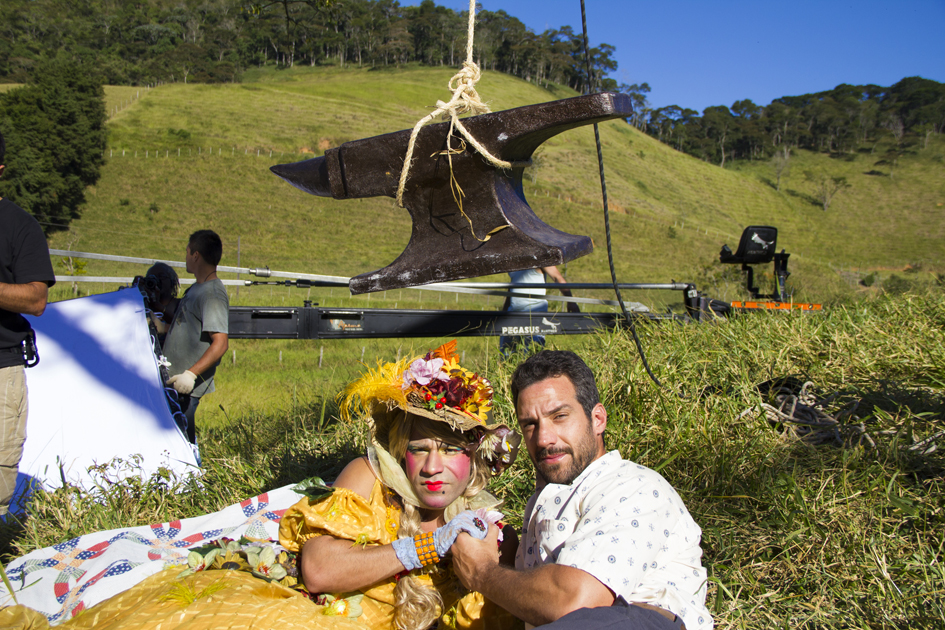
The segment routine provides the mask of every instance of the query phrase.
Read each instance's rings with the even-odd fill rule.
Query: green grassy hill
[[[306,195],[270,174],[269,165],[309,158],[346,141],[412,127],[447,92],[450,69],[414,68],[380,71],[300,68],[249,73],[242,85],[166,85],[147,91],[129,87],[106,88],[110,133],[106,164],[79,220],[51,237],[52,248],[182,261],[187,235],[200,228],[215,228],[225,241],[223,265],[345,276],[376,270],[395,260],[410,237],[409,215],[388,198],[340,201]],[[799,300],[837,303],[865,290],[856,283],[876,268],[902,276],[899,287],[943,270],[942,210],[945,139],[934,137],[928,147],[902,156],[893,178],[868,174],[876,160],[862,153],[847,161],[805,153],[796,156],[779,194],[769,183],[774,174],[766,162],[721,169],[675,151],[617,120],[601,125],[618,280],[625,282],[693,281],[711,296],[732,300],[746,297],[738,267],[716,262],[722,243],[735,247],[743,227],[755,223],[779,226],[779,245],[791,253],[789,283]],[[391,340],[311,342],[233,340],[226,368],[218,372],[219,391],[201,413],[207,425],[229,422],[219,405],[235,416],[311,404],[320,416],[322,402],[359,371],[361,358],[423,351],[429,340]],[[526,193],[534,210],[553,227],[594,238],[595,253],[567,264],[564,270],[570,281],[608,282],[609,278],[593,129],[587,126],[554,137],[542,146],[525,178]],[[300,305],[305,298],[327,307],[450,308],[498,309],[503,298],[448,295],[410,289],[350,297],[345,289],[300,289],[265,286],[230,290],[232,305]],[[487,72],[477,88],[495,110],[572,96],[568,90],[549,91],[506,75]],[[812,201],[813,187],[803,172],[818,169],[847,177],[853,187],[838,194],[827,213]],[[87,261],[88,276],[132,276],[146,271],[139,265]],[[624,296],[659,309],[682,302],[679,293],[635,292]],[[487,368],[495,339],[466,340],[471,363]],[[63,282],[52,290],[52,299],[71,298],[74,288]],[[113,290],[115,285],[81,284],[79,292]],[[923,271],[905,278],[900,269],[919,262]],[[577,347],[581,340],[557,338],[559,347]],[[759,277],[761,288],[770,287],[771,277]],[[613,297],[604,291],[586,297]]]
[[[53,235],[52,246],[104,253],[179,259],[187,233],[206,226],[217,230],[225,241],[224,265],[236,265],[238,241],[241,266],[349,276],[382,267],[399,255],[409,236],[409,217],[388,198],[341,202],[304,195],[271,174],[269,165],[303,159],[349,140],[412,127],[440,99],[446,98],[451,69],[347,70],[299,67],[291,70],[250,72],[241,85],[166,85],[146,92],[127,87],[107,88],[110,135],[107,163],[82,215],[68,231]],[[752,223],[772,224],[780,228],[779,245],[792,253],[790,268],[797,299],[828,301],[851,294],[856,282],[844,281],[840,270],[898,269],[920,262],[927,271],[943,268],[941,205],[945,198],[945,139],[937,138],[901,158],[894,177],[873,174],[874,155],[855,155],[850,162],[807,153],[796,157],[779,194],[770,183],[774,172],[766,162],[724,170],[677,152],[618,120],[601,125],[618,279],[629,282],[691,280],[716,295],[733,299],[740,297],[738,273],[724,273],[715,260],[723,242],[734,246],[743,228]],[[537,214],[554,227],[591,236],[598,246],[594,254],[567,264],[566,273],[571,281],[608,281],[609,275],[592,127],[584,127],[548,140],[538,152],[535,166],[527,174],[526,193]],[[575,95],[566,89],[550,91],[505,75],[486,72],[478,87],[481,96],[497,110]],[[812,200],[813,184],[802,177],[805,170],[846,175],[853,187],[840,193],[827,213]],[[136,273],[136,268],[89,262],[89,274]],[[677,296],[629,296],[658,305],[679,300]]]

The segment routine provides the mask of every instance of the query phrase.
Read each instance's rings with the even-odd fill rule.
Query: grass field
[[[71,241],[84,251],[153,257],[179,256],[181,237],[202,226],[219,230],[226,245],[224,264],[235,265],[238,241],[242,265],[347,276],[385,266],[401,251],[409,236],[409,218],[387,198],[340,202],[307,196],[277,179],[268,170],[269,165],[311,157],[348,140],[411,127],[445,92],[450,69],[411,68],[383,71],[300,68],[249,73],[244,83],[223,85],[166,85],[146,92],[111,118],[107,161],[100,183],[89,192],[88,204],[69,232],[52,235],[54,247]],[[722,243],[734,245],[747,224],[773,224],[781,229],[779,245],[791,253],[792,284],[799,299],[828,301],[849,297],[853,292],[839,270],[899,270],[915,262],[940,272],[942,264],[941,203],[945,203],[945,139],[934,137],[927,148],[915,147],[900,159],[895,178],[862,174],[876,169],[872,155],[855,155],[851,161],[804,153],[797,156],[779,194],[766,182],[773,177],[766,162],[725,170],[681,154],[618,121],[602,125],[617,272],[621,281],[664,282],[672,278],[699,280],[702,270],[714,267]],[[537,213],[552,226],[590,235],[598,246],[594,254],[567,264],[568,277],[575,281],[607,281],[608,275],[593,131],[588,126],[551,138],[538,152],[535,166],[526,175],[526,193]],[[501,74],[485,73],[478,90],[497,110],[572,95],[563,89],[552,92]],[[812,202],[813,184],[803,177],[805,170],[847,176],[853,187],[839,194],[828,213]],[[109,108],[133,99],[136,88],[108,88]],[[90,263],[89,274],[105,276],[114,272],[103,263]]]
[[[707,326],[644,326],[640,332],[650,363],[664,384],[660,389],[648,380],[627,334],[603,334],[565,340],[592,365],[609,415],[607,441],[623,455],[660,471],[678,490],[703,531],[704,563],[709,572],[709,604],[719,629],[792,628],[936,628],[945,625],[945,458],[945,297],[941,292],[874,297],[812,317],[804,315],[741,317]],[[315,375],[308,384],[279,377],[279,368],[269,348],[269,363],[256,359],[256,366],[220,369],[245,383],[260,381],[254,395],[262,400],[272,388],[292,388],[293,402],[233,415],[229,425],[200,429],[206,475],[200,488],[157,480],[142,484],[101,484],[110,488],[105,501],[70,489],[37,494],[24,530],[15,532],[14,550],[21,553],[90,531],[197,515],[316,473],[330,479],[364,447],[362,425],[339,423],[332,390],[321,389]],[[815,399],[806,401],[840,421],[835,429],[817,429],[802,439],[803,425],[767,421],[760,404],[778,404],[760,385],[770,380],[789,382],[806,382]],[[499,362],[494,346],[486,350],[463,340],[467,363],[482,371],[497,386],[497,418],[513,422],[507,382],[515,361]],[[531,490],[533,470],[523,456],[494,486],[515,525]],[[390,360],[414,348],[367,345],[366,357]],[[313,353],[282,359],[305,364],[310,375],[318,374]]]

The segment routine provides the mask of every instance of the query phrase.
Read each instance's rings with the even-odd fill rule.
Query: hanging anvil
[[[352,294],[399,288],[560,264],[592,252],[591,238],[564,233],[542,222],[530,208],[523,193],[521,166],[505,170],[492,166],[455,131],[449,146],[463,151],[452,155],[452,173],[465,196],[461,213],[450,185],[450,165],[446,152],[449,122],[424,126],[417,136],[413,161],[402,198],[413,222],[411,238],[403,253],[386,268],[351,278],[349,287]],[[343,199],[382,196],[395,197],[411,131],[402,131],[349,142],[327,151],[324,156],[300,162],[273,166],[270,170],[299,189],[315,195]],[[632,115],[630,98],[623,94],[601,93],[533,105],[462,119],[469,132],[496,158],[514,163],[526,162],[545,140],[571,128]]]

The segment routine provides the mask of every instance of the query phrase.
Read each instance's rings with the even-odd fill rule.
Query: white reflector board
[[[19,467],[17,494],[18,498],[33,480],[49,488],[61,487],[63,478],[70,483],[91,489],[89,467],[109,463],[117,457],[127,461],[134,455],[141,456],[140,469],[113,470],[115,476],[150,475],[163,466],[182,476],[199,471],[196,453],[178,427],[168,406],[148,327],[143,299],[137,288],[128,289],[49,304],[41,317],[28,317],[36,333],[40,365],[26,370],[29,405],[26,446]]]

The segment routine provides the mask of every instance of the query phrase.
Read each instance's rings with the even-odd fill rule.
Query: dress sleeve
[[[290,552],[298,553],[304,541],[314,536],[328,535],[342,539],[351,540],[358,544],[389,544],[395,538],[399,524],[399,510],[384,500],[383,492],[376,482],[370,501],[347,488],[336,488],[331,496],[315,501],[305,497],[287,510],[281,520],[279,535],[280,544]]]

